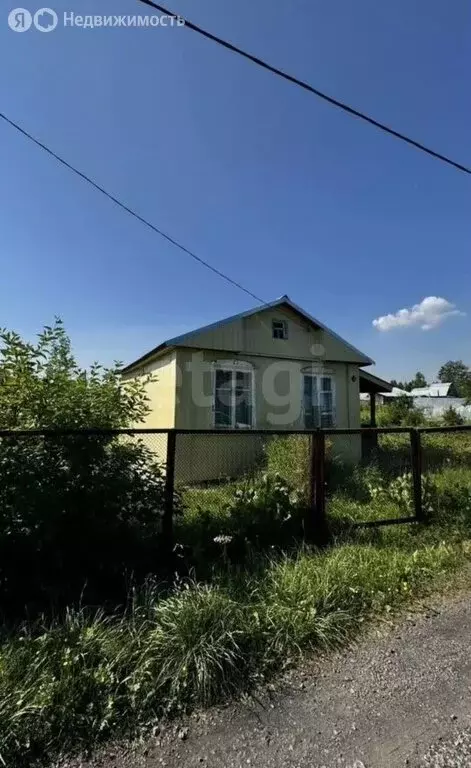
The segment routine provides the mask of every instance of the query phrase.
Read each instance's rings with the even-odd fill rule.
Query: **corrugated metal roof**
[[[445,383],[438,382],[430,384],[426,387],[420,388],[415,388],[411,390],[411,394],[415,397],[447,397],[449,393],[451,387],[451,383]]]

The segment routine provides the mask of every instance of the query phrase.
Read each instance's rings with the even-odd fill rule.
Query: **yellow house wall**
[[[241,353],[231,358],[225,351],[195,350],[180,347],[177,351],[176,428],[208,430],[214,428],[213,415],[212,366],[221,361],[248,362],[254,369],[255,409],[256,427],[260,429],[303,429],[302,396],[302,372],[311,368],[304,360],[285,361],[274,357],[262,357],[250,354]],[[332,376],[335,382],[336,398],[336,427],[341,428],[360,428],[359,369],[357,365],[338,362],[331,362],[320,367],[316,365],[312,369]],[[279,404],[268,402],[264,395],[263,384],[269,389],[272,380],[276,397],[280,398]],[[201,362],[206,372],[195,376],[194,372]],[[284,417],[289,409],[294,416],[287,421]]]
[[[144,381],[151,374],[152,379],[145,383],[145,389],[149,402],[150,411],[144,421],[134,426],[145,428],[171,428],[175,426],[175,413],[177,373],[176,350],[173,350],[162,357],[147,364],[134,373],[127,376],[124,381],[137,378]]]
[[[169,429],[175,426],[176,385],[177,377],[176,351],[174,350],[163,357],[147,364],[135,373],[127,376],[123,382],[124,387],[128,380],[136,378],[143,380],[151,373],[153,379],[145,383],[145,389],[149,402],[150,410],[144,421],[132,425],[136,428],[156,428]],[[139,437],[154,453],[158,461],[165,463],[167,450],[167,434],[150,434]]]
[[[177,351],[177,390],[175,427],[181,429],[210,430],[214,428],[212,366],[219,361],[237,361],[251,364],[254,372],[255,406],[255,427],[259,429],[303,429],[302,396],[302,373],[312,364],[312,355],[308,366],[306,360],[284,360],[280,358],[241,353],[232,358],[225,350],[197,350],[180,347]],[[183,482],[207,480],[223,476],[239,474],[244,468],[252,465],[261,454],[261,441],[249,431],[236,436],[192,435],[179,435],[177,447],[177,477]],[[321,369],[317,364],[314,370],[331,375],[335,381],[336,401],[336,427],[341,428],[360,428],[359,373],[358,365],[339,362],[325,363]],[[347,462],[357,461],[361,455],[360,436],[339,436],[330,439],[333,453]],[[275,394],[284,399],[284,404],[269,402],[264,394],[264,385],[270,391],[269,381],[274,381]],[[291,413],[289,419],[285,418],[288,408]]]

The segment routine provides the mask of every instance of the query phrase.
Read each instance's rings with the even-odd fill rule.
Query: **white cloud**
[[[394,314],[385,315],[373,320],[373,326],[381,331],[389,331],[397,328],[419,326],[424,331],[430,330],[437,327],[448,318],[454,316],[465,316],[465,313],[457,309],[456,306],[445,299],[440,297],[431,296],[425,298],[419,303],[408,309],[404,308],[399,310]]]

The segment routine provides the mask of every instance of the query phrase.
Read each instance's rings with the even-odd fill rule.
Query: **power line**
[[[212,41],[237,54],[249,60],[253,63],[294,84],[313,94],[334,106],[372,125],[382,131],[447,164],[459,170],[471,175],[471,169],[434,150],[364,113],[334,98],[305,82],[268,63],[264,60],[213,34],[185,18],[185,26]],[[163,6],[150,0],[138,0],[168,16],[176,16],[176,14]],[[180,18],[183,18],[179,13]]]
[[[162,237],[185,253],[206,268],[233,286],[239,289],[262,304],[266,304],[266,302],[241,284],[206,261],[184,246],[172,237],[164,232],[110,193],[87,175],[62,158],[47,146],[4,114],[0,112],[0,118],[55,159],[60,163],[89,184],[113,202],[120,208],[128,213],[154,232]]]

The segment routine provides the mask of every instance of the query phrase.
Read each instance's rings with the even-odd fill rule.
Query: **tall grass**
[[[91,748],[105,739],[136,734],[162,717],[217,702],[249,687],[306,652],[317,648],[328,649],[345,643],[369,615],[391,609],[446,577],[463,563],[467,553],[459,541],[467,533],[438,526],[410,531],[364,532],[324,552],[306,549],[291,558],[260,560],[257,574],[234,577],[226,570],[216,576],[212,585],[184,581],[167,597],[151,585],[135,597],[124,614],[111,617],[79,611],[69,612],[61,622],[25,627],[3,640],[0,652],[0,755],[6,766],[48,765],[56,755]]]

